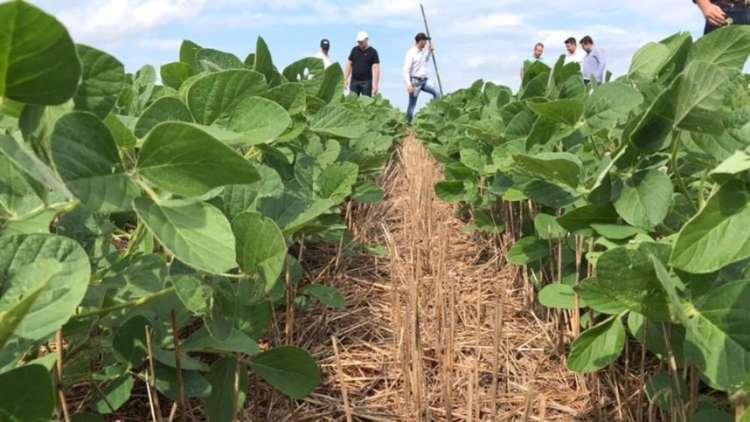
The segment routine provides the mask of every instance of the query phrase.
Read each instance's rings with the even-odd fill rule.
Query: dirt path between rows
[[[530,312],[528,288],[518,281],[517,269],[505,264],[502,245],[465,232],[466,223],[456,217],[456,208],[435,198],[433,185],[442,178],[440,169],[419,140],[407,136],[382,181],[387,196],[381,204],[354,210],[351,226],[359,243],[384,245],[389,253],[386,259],[364,254],[337,258],[339,270],[320,281],[336,286],[346,295],[348,306],[342,311],[319,311],[296,317],[294,343],[309,349],[324,370],[324,385],[305,401],[292,403],[277,396],[249,413],[248,420],[381,421],[520,421],[629,420],[628,415],[618,414],[619,402],[628,398],[610,392],[605,381],[569,374],[565,364],[565,351],[558,351],[560,343],[558,323],[543,312]]]

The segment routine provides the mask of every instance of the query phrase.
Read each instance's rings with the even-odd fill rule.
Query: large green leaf
[[[325,69],[323,81],[319,92],[317,96],[325,102],[329,103],[339,94],[343,93],[343,87],[342,83],[344,75],[340,65],[335,63]]]
[[[539,292],[538,297],[539,303],[548,308],[559,309],[576,309],[576,293],[573,288],[573,286],[561,283],[554,283],[546,286]],[[579,298],[578,306],[582,308],[586,306]]]
[[[596,310],[603,312],[610,313],[604,309],[597,309],[595,303],[606,303],[606,308],[611,310],[619,307],[637,312],[659,321],[667,320],[669,316],[667,302],[653,268],[651,258],[652,254],[662,259],[667,257],[670,249],[667,245],[652,243],[641,243],[637,249],[632,249],[621,247],[606,251],[599,258],[597,262],[597,278],[589,282],[581,284],[580,293],[586,302]]]
[[[0,375],[0,419],[12,422],[48,422],[56,405],[55,391],[50,373],[44,366],[34,364],[16,368]]]
[[[698,40],[695,44],[689,55],[689,60],[702,61],[715,64],[719,66],[741,70],[745,65],[750,54],[750,27],[743,25],[732,25],[714,31]]]
[[[286,395],[294,399],[303,399],[313,391],[321,382],[321,375],[320,370],[309,353],[299,348],[288,346],[284,346],[269,350],[255,357],[253,363],[253,369],[258,376]]]
[[[139,216],[149,229],[164,246],[170,249],[175,256],[185,263],[197,269],[212,273],[221,274],[236,266],[235,239],[231,229],[231,225],[220,211],[211,205],[201,202],[173,201],[164,201],[158,205],[148,198],[137,198],[134,202],[134,208]]]
[[[643,97],[635,88],[622,82],[613,82],[604,85],[594,91],[592,95],[586,98],[584,113],[586,125],[594,130],[610,129],[626,119],[629,113],[638,107],[643,101]]]
[[[101,119],[105,118],[112,110],[121,91],[125,78],[125,72],[124,65],[112,56],[104,52],[88,46],[79,44],[77,49],[82,65],[81,83],[73,99],[77,110],[88,111],[93,113]]]
[[[236,359],[232,358],[224,358],[214,363],[211,367],[210,371],[206,377],[211,384],[211,394],[206,400],[208,419],[211,422],[231,422],[235,420],[238,411],[242,409],[248,385],[248,378],[246,365],[238,363]],[[237,392],[235,387],[240,387]]]
[[[0,180],[4,180],[0,185],[0,213],[13,217],[19,217],[33,211],[42,205],[42,199],[37,195],[33,180],[31,180],[18,169],[9,158],[0,153]]]
[[[672,131],[679,129],[702,133],[721,134],[723,130],[721,107],[728,90],[731,86],[728,71],[718,66],[703,62],[692,62],[687,69],[674,80],[670,87],[662,92],[639,122],[631,135],[632,142],[641,149],[648,152],[652,152],[662,149],[665,145],[665,139]]]
[[[163,97],[152,103],[141,115],[136,122],[134,130],[134,135],[139,138],[146,136],[150,130],[160,123],[168,121],[193,122],[192,116],[186,105],[176,98],[172,97]]]
[[[0,301],[0,312],[7,312],[25,297],[44,284],[43,290],[37,297],[32,307],[15,330],[16,335],[32,340],[41,339],[59,329],[74,313],[84,296],[88,287],[91,270],[89,260],[86,254],[76,241],[65,237],[47,234],[34,234],[30,235],[17,235],[0,238],[0,272],[7,281],[0,284],[0,290],[5,292]],[[58,261],[62,266],[54,272],[41,262],[48,259]]]
[[[142,316],[136,316],[131,318],[118,327],[114,335],[112,342],[112,349],[116,358],[120,361],[126,364],[131,368],[137,368],[143,363],[148,355],[148,348],[145,328],[153,326],[149,320]]]
[[[681,283],[679,279],[670,275],[659,260],[654,259],[654,268],[663,286],[669,293],[670,300],[677,315],[687,331],[684,345],[686,358],[696,366],[713,387],[732,393],[739,389],[750,375],[750,293],[750,281],[735,281],[716,287],[693,304],[684,302],[677,293],[677,289]]]
[[[588,373],[597,371],[607,366],[613,362],[619,357],[623,350],[625,341],[625,329],[619,317],[613,316],[596,326],[586,331],[577,339],[573,342],[568,359],[568,368],[574,372],[583,373]]]
[[[4,154],[16,167],[46,187],[61,194],[66,198],[71,198],[73,196],[65,185],[50,168],[23,144],[18,142],[12,137],[0,134],[0,153]]]
[[[564,184],[574,189],[578,187],[580,176],[582,169],[582,163],[578,157],[569,153],[542,153],[534,156],[522,155],[514,155],[513,157],[518,166],[534,177],[538,177],[550,182],[556,182]]]
[[[160,70],[160,74],[162,81],[165,85],[174,89],[179,90],[183,83],[194,74],[193,72],[193,68],[188,64],[180,62],[173,62],[161,66]]]
[[[341,105],[333,104],[325,107],[313,116],[310,123],[310,129],[318,135],[352,139],[360,137],[367,131],[367,125],[364,117],[353,111]]]
[[[647,80],[651,80],[655,78],[661,70],[668,59],[670,54],[669,48],[662,43],[650,42],[641,47],[635,54],[632,59],[628,76],[631,78],[639,78]]]
[[[710,273],[718,270],[727,265],[750,257],[750,233],[747,229],[750,225],[750,185],[737,180],[733,180],[723,185],[719,191],[710,198],[705,207],[684,226],[676,240],[670,260],[670,264],[680,269],[693,273]]]
[[[531,110],[544,117],[552,121],[572,126],[576,125],[583,113],[583,101],[580,99],[562,99],[549,102],[529,102],[528,105]]]
[[[243,332],[234,328],[226,338],[219,338],[212,336],[210,332],[204,327],[192,335],[181,344],[181,350],[188,352],[194,351],[197,352],[216,352],[239,353],[246,354],[252,356],[262,353],[257,343]]]
[[[516,265],[526,265],[545,258],[549,256],[549,246],[548,241],[535,238],[534,236],[528,236],[521,239],[512,246],[508,252],[506,258],[509,263]]]
[[[325,168],[320,174],[315,182],[316,188],[316,192],[320,197],[328,199],[336,203],[342,202],[352,193],[352,189],[357,180],[359,170],[357,165],[349,162],[343,162],[341,163],[334,163]]]
[[[226,120],[237,105],[246,97],[256,95],[261,95],[266,89],[265,77],[260,73],[250,70],[238,70],[227,70],[208,74],[200,77],[190,85],[187,95],[187,104],[197,122],[209,126],[218,120]]]
[[[141,175],[162,189],[185,196],[200,196],[215,188],[227,185],[253,183],[259,179],[258,173],[250,163],[229,147],[200,129],[187,123],[165,122],[157,126],[150,131],[143,145],[138,161],[138,170]]]
[[[94,115],[86,112],[73,112],[62,116],[58,121],[52,135],[52,156],[58,172],[72,193],[89,209],[106,213],[129,210],[132,199],[140,193],[122,167],[116,143],[106,125]]]
[[[292,123],[289,113],[279,104],[271,100],[260,97],[248,97],[240,102],[233,110],[227,123],[226,128],[241,135],[235,141],[229,142],[234,145],[254,145],[272,142],[287,130]]]
[[[287,111],[289,115],[293,116],[302,113],[306,110],[306,98],[305,87],[302,83],[296,82],[288,82],[272,88],[262,95],[263,97],[271,100],[282,106]]]
[[[645,229],[652,229],[665,219],[670,209],[674,189],[670,177],[660,171],[653,169],[638,172],[621,184],[618,198],[614,203],[615,208],[620,216],[628,223],[634,226]]]
[[[62,265],[55,260],[43,259],[21,268],[10,281],[8,286],[4,286],[6,291],[0,298],[0,350],[10,340],[16,329],[30,311],[42,292],[46,289],[50,280],[61,271]]]
[[[130,399],[135,382],[134,377],[129,374],[124,374],[111,382],[100,392],[104,395],[96,401],[94,405],[98,413],[103,414],[110,414],[117,411],[120,408]]]
[[[233,54],[209,48],[199,48],[195,54],[195,61],[199,69],[203,71],[213,72],[234,69],[244,69],[244,63]]]
[[[281,76],[274,66],[271,54],[268,46],[264,39],[259,36],[256,43],[256,49],[253,69],[258,72],[264,75],[269,86],[277,86],[281,81]]]
[[[203,47],[189,40],[184,40],[181,44],[179,54],[179,58],[180,62],[189,65],[193,71],[197,72],[199,68],[198,64],[196,60],[196,55],[198,51]]]
[[[323,61],[319,58],[309,57],[297,61],[287,66],[283,71],[283,75],[289,82],[298,82],[304,85],[307,95],[313,96],[319,93],[323,82],[325,70]]]
[[[81,66],[74,43],[65,27],[55,18],[27,2],[21,1],[10,1],[0,5],[0,95],[23,103],[47,105],[62,104],[71,98],[76,91],[81,73]]]
[[[618,216],[615,209],[610,205],[587,205],[567,212],[562,217],[558,218],[558,223],[568,231],[573,232],[589,228],[594,224],[617,224]]]
[[[238,215],[233,221],[232,226],[236,239],[237,258],[241,269],[245,272],[251,274],[259,274],[265,282],[266,292],[270,291],[276,283],[283,270],[287,254],[287,246],[282,232],[274,221],[259,214],[251,212],[246,212]]]

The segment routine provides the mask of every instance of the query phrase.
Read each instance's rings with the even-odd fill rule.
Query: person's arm
[[[379,92],[379,88],[381,72],[380,64],[379,63],[375,63],[372,68],[373,70],[373,88],[372,95],[374,96],[378,94]]]
[[[350,53],[347,62],[345,66],[344,75],[344,88],[347,89],[349,88],[350,78],[352,71],[352,63],[354,51],[354,48]]]
[[[413,61],[413,56],[411,48],[406,54],[404,64],[402,70],[402,76],[406,84],[408,90],[410,94],[413,92],[413,87],[411,81],[411,68]]]
[[[706,19],[711,25],[719,27],[725,25],[727,16],[723,10],[718,6],[714,4],[709,0],[695,0],[695,2],[698,6],[704,15]]]

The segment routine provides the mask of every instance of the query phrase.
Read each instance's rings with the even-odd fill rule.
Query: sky
[[[64,22],[76,40],[114,54],[132,73],[145,64],[157,66],[178,60],[179,45],[183,39],[189,39],[201,45],[233,53],[242,59],[255,49],[256,36],[262,35],[269,45],[276,65],[281,68],[300,58],[317,54],[320,38],[331,39],[333,59],[343,64],[354,44],[357,31],[364,30],[369,33],[371,45],[379,51],[383,72],[381,92],[397,106],[405,109],[407,102],[406,88],[401,73],[405,52],[414,42],[414,35],[424,29],[418,1],[370,0],[350,1],[313,0],[31,0]],[[676,32],[689,31],[696,37],[702,34],[703,19],[698,9],[688,0],[611,1],[591,0],[463,0],[424,0],[443,86],[446,93],[464,87],[481,78],[518,89],[521,63],[531,56],[534,44],[540,41],[546,45],[545,58],[552,63],[564,52],[564,40],[571,36],[578,39],[589,34],[606,55],[610,70],[616,75],[626,72],[632,55],[644,43],[662,39]],[[430,97],[423,93],[420,105]]]

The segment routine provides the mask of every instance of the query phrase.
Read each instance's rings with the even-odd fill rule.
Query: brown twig
[[[66,399],[64,391],[63,374],[64,361],[63,360],[63,335],[62,330],[58,330],[56,334],[56,346],[57,360],[56,364],[57,380],[57,388],[61,411],[65,422],[70,422],[70,416],[68,410]]]
[[[184,385],[183,381],[181,368],[180,345],[179,336],[176,319],[176,313],[173,308],[171,311],[171,319],[173,334],[173,341],[175,357],[176,381],[178,385],[178,393],[180,418],[181,422],[186,422],[186,405]]]

